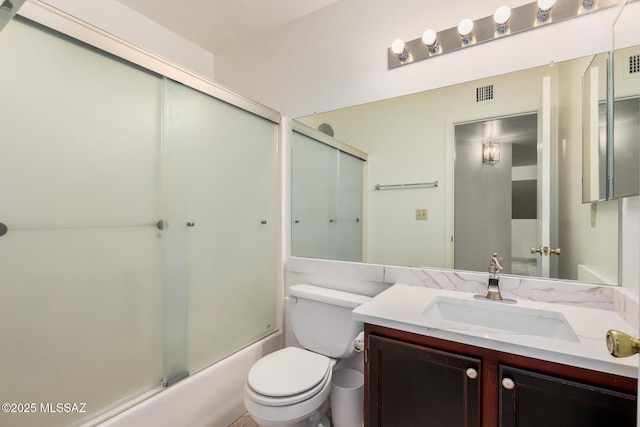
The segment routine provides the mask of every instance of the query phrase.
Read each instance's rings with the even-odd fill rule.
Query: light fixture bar
[[[617,0],[596,0],[592,2],[587,0],[587,4],[592,4],[592,7],[585,7],[585,0],[558,0],[548,12],[548,16],[543,23],[538,18],[539,7],[537,1],[512,9],[507,28],[502,33],[497,31],[493,13],[489,16],[473,21],[472,38],[466,43],[459,33],[457,26],[436,33],[437,49],[431,49],[419,38],[405,42],[404,48],[406,52],[403,60],[389,48],[388,53],[388,68],[391,69],[475,45],[533,29],[572,18],[606,9],[617,5]]]

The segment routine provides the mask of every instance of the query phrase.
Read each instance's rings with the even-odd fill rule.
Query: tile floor
[[[245,413],[242,417],[233,422],[229,427],[258,427],[258,426],[248,413]]]
[[[536,276],[536,258],[520,258],[514,257],[512,260],[511,270],[511,274],[517,275],[528,276]]]

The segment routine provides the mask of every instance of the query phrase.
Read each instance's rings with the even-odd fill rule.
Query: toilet
[[[363,303],[370,301],[371,297],[304,284],[300,284],[289,287],[290,323],[295,336],[304,349],[296,347],[287,347],[270,354],[257,361],[251,368],[246,382],[244,402],[248,412],[259,426],[289,426],[293,427],[312,426],[329,426],[326,414],[329,405],[328,398],[331,388],[332,370],[339,360],[353,356],[355,352],[353,342],[362,330],[362,323],[352,320],[352,310]]]

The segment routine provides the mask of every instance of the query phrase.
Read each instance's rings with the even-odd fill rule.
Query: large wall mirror
[[[335,138],[367,153],[364,193],[362,261],[379,264],[484,271],[492,252],[497,251],[503,259],[506,273],[616,284],[618,275],[618,206],[616,201],[601,202],[594,208],[581,202],[581,112],[582,76],[594,57],[586,57],[401,97],[300,118],[301,122],[314,130],[330,124]],[[486,159],[488,144],[493,144],[495,152],[492,159]],[[294,150],[292,160],[295,170],[296,158]]]
[[[583,198],[583,78],[592,65],[603,63],[605,76],[607,53],[603,53],[424,92],[299,118],[297,122],[310,130],[307,135],[329,128],[334,139],[365,153],[361,220],[362,238],[361,261],[376,264],[484,271],[492,252],[498,251],[505,267],[505,273],[607,284],[619,284],[620,202],[597,196],[588,204]],[[625,36],[625,45],[617,44],[616,56],[629,55],[621,50],[640,45],[640,33],[633,29],[635,9],[640,3],[636,0],[625,6],[616,22],[616,30]],[[313,252],[313,242],[305,241],[305,253],[296,253],[296,229],[292,219],[292,256],[344,259]],[[615,178],[621,186],[638,184],[638,173],[632,166]],[[624,95],[616,91],[616,99],[637,97],[638,85],[627,78]],[[305,170],[297,158],[294,150],[292,157],[293,170]],[[296,210],[296,197],[292,197],[292,212]],[[294,189],[299,177],[292,176]]]

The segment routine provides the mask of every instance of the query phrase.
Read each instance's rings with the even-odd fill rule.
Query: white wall
[[[639,292],[638,285],[640,281],[640,263],[638,262],[640,250],[640,216],[640,195],[635,197],[625,198],[622,204],[622,221],[623,225],[622,242],[622,286],[638,295]]]

